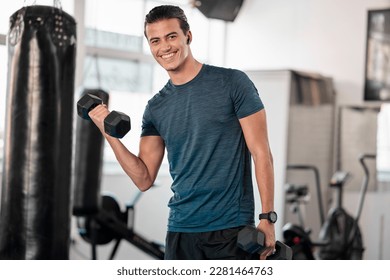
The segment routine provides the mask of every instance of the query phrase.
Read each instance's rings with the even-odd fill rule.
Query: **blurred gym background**
[[[384,158],[389,154],[390,130],[389,95],[387,91],[390,42],[389,19],[386,12],[374,14],[369,11],[385,11],[390,5],[389,0],[319,0],[269,1],[261,0],[227,1],[104,0],[14,1],[3,1],[0,16],[0,163],[3,167],[3,160],[9,52],[7,48],[10,16],[25,5],[56,5],[75,19],[77,24],[77,48],[74,90],[75,102],[85,88],[102,88],[110,93],[110,108],[124,112],[131,117],[132,129],[122,140],[132,152],[137,153],[142,115],[147,101],[166,83],[168,76],[153,60],[143,34],[144,15],[154,6],[164,4],[180,5],[187,14],[193,35],[192,48],[195,58],[204,63],[244,70],[254,80],[267,109],[270,144],[274,155],[275,169],[275,203],[279,218],[276,228],[277,237],[281,239],[283,224],[296,220],[285,201],[285,186],[289,181],[309,184],[310,196],[304,208],[305,223],[311,228],[313,237],[317,237],[321,227],[314,180],[310,174],[287,171],[287,164],[309,164],[319,167],[324,207],[328,210],[334,202],[333,193],[328,187],[331,176],[335,170],[348,170],[352,175],[345,185],[344,206],[354,214],[356,210],[363,173],[358,161],[359,155],[365,153],[377,154],[377,160],[369,162],[370,180],[361,218],[359,222],[365,245],[364,259],[390,259],[390,219],[389,208],[390,194],[389,163]],[[148,240],[164,244],[171,184],[167,161],[163,162],[155,187],[141,195],[121,169],[109,147],[105,145],[100,192],[114,196],[123,211],[128,203],[135,200],[133,229]],[[90,259],[92,255],[91,244],[85,241],[80,234],[79,217],[71,216],[69,259]],[[115,256],[118,259],[149,259],[154,258],[126,241],[121,241]],[[100,260],[110,257],[115,241],[97,247],[96,255]],[[210,2],[219,2],[214,7]]]

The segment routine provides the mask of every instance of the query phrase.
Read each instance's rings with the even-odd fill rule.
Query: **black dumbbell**
[[[124,137],[131,128],[130,119],[127,115],[121,112],[116,111],[112,111],[104,120],[104,129],[107,134],[111,136],[116,138],[120,138]],[[77,103],[77,112],[79,116],[86,120],[90,120],[88,113],[98,105],[103,104],[102,100],[98,97],[94,95],[90,94],[85,94]]]
[[[237,245],[243,250],[252,254],[256,253],[261,254],[264,249],[265,249],[264,244],[265,238],[264,233],[260,231],[256,228],[252,226],[247,226],[240,230],[238,234]],[[271,255],[267,257],[267,260],[292,260],[292,249],[288,246],[280,241],[276,241],[275,248],[275,252]]]
[[[121,138],[125,136],[130,129],[130,117],[125,114],[121,112],[116,111],[112,111],[104,120],[104,129],[107,134],[113,137],[117,138]]]

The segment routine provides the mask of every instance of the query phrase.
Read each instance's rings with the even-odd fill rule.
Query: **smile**
[[[166,59],[168,59],[174,56],[175,53],[170,53],[168,54],[162,55],[161,58]]]

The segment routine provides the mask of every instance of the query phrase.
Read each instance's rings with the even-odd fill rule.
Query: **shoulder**
[[[241,70],[233,68],[228,68],[210,65],[205,65],[205,69],[208,75],[215,75],[219,76],[227,81],[232,82],[243,81],[248,80],[249,82],[249,78],[245,72]]]
[[[206,72],[211,73],[227,75],[231,75],[235,73],[236,72],[243,72],[241,71],[236,69],[223,67],[219,66],[212,65],[206,64],[204,64],[205,70]]]
[[[149,107],[159,102],[167,96],[171,90],[170,88],[170,84],[168,81],[163,88],[160,91],[155,94],[148,100],[147,105]]]

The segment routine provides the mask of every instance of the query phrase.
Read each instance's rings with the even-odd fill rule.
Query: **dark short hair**
[[[154,23],[160,20],[165,19],[170,19],[175,18],[179,19],[180,27],[185,35],[188,31],[189,31],[190,27],[186,16],[184,12],[180,7],[171,5],[160,5],[162,6],[157,6],[152,9],[145,17],[144,28],[144,34],[146,38],[146,25],[149,24]]]

